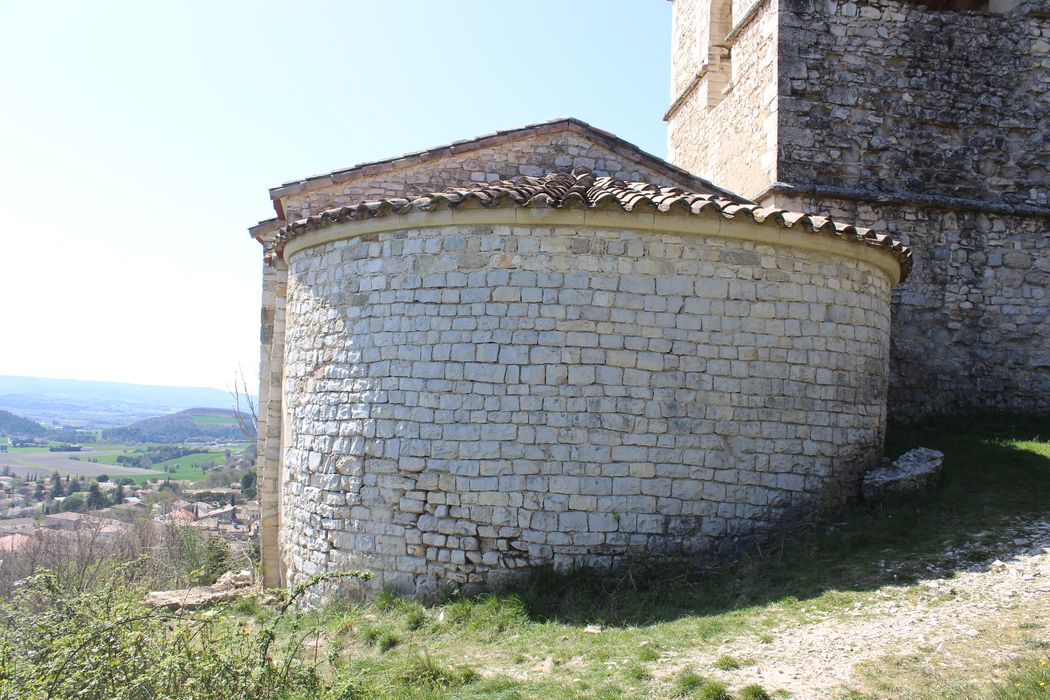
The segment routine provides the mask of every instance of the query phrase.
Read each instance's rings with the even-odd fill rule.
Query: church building
[[[490,586],[534,565],[613,567],[631,553],[729,553],[801,518],[840,507],[856,495],[860,474],[880,458],[886,422],[985,410],[1050,411],[1050,121],[1050,10],[1042,0],[674,0],[667,161],[575,118],[531,125],[284,184],[269,191],[277,217],[249,229],[264,251],[258,470],[265,586],[293,585],[317,573],[357,567],[377,573],[376,583],[426,598],[452,586]]]

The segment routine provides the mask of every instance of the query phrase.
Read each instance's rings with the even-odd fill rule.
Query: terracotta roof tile
[[[657,212],[718,215],[727,219],[748,218],[760,224],[802,229],[815,235],[826,235],[882,249],[897,259],[901,267],[901,280],[906,277],[912,265],[912,250],[888,235],[875,233],[869,229],[841,223],[827,217],[741,203],[716,194],[689,192],[681,189],[640,182],[626,182],[578,169],[570,173],[550,173],[541,177],[522,177],[428,194],[411,199],[394,198],[331,209],[282,227],[269,245],[268,255],[281,257],[286,242],[302,234],[337,224],[412,212],[428,212],[445,208],[454,209],[467,203],[475,203],[486,208],[505,206],[562,208],[574,207],[620,210],[624,212]]]

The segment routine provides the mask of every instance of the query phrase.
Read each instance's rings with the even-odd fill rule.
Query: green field
[[[100,464],[108,464],[115,465],[119,464],[117,460],[119,457],[135,453],[131,451],[125,450],[122,454],[118,455],[117,454],[103,455],[93,455],[90,453],[85,453],[90,457],[82,457],[86,460],[89,459]]]
[[[142,470],[142,475],[130,475],[137,483],[141,484],[149,480],[164,479],[196,481],[203,478],[205,472],[199,467],[193,467],[194,464],[210,464],[221,465],[225,463],[225,455],[221,452],[208,452],[206,453],[196,453],[177,458],[155,463],[147,470]],[[133,449],[127,449],[120,455],[103,455],[90,458],[101,464],[118,465],[117,458],[124,455],[140,455],[141,453]],[[166,468],[175,467],[174,472],[165,472]]]
[[[178,469],[172,473],[166,473],[162,471],[144,470],[142,476],[131,475],[137,484],[141,484],[151,480],[159,480],[170,479],[174,481],[178,480],[195,481],[202,479],[205,473],[199,467],[195,467],[188,465],[180,465]]]
[[[237,424],[237,419],[233,416],[203,415],[192,415],[192,420],[195,424],[206,425],[233,425]]]

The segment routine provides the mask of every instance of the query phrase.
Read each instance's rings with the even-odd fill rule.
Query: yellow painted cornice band
[[[585,208],[508,207],[472,208],[413,211],[368,219],[329,224],[323,228],[300,233],[283,245],[283,258],[288,261],[298,252],[332,242],[373,234],[429,228],[485,225],[535,227],[578,227],[701,236],[779,246],[787,248],[825,253],[867,263],[885,273],[892,287],[900,283],[901,263],[890,253],[859,241],[844,240],[831,234],[805,231],[801,223],[790,229],[775,223],[760,223],[750,220],[676,213],[607,211]]]

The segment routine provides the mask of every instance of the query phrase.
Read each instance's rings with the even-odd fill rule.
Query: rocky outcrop
[[[247,593],[252,587],[254,579],[251,571],[243,570],[239,572],[228,572],[222,575],[215,584],[174,590],[149,592],[143,602],[150,608],[165,608],[171,610],[186,609],[195,610],[218,603],[231,601]]]
[[[909,495],[931,490],[935,487],[939,479],[944,454],[936,450],[925,448],[916,448],[905,453],[890,465],[873,469],[864,475],[861,488],[864,499],[868,501],[877,501],[889,496]]]

